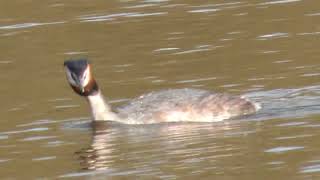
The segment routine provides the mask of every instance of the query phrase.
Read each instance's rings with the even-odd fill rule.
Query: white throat
[[[97,94],[93,95],[87,96],[87,98],[91,107],[92,114],[93,118],[95,121],[104,120],[118,120],[118,119],[117,115],[113,112],[111,111],[111,107],[108,105],[104,99],[104,98],[100,91]]]

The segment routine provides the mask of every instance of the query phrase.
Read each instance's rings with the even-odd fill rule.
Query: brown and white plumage
[[[153,92],[143,95],[132,100],[127,104],[112,110],[109,104],[105,101],[91,72],[91,66],[87,60],[81,59],[83,60],[69,60],[64,63],[69,83],[75,92],[82,96],[85,96],[89,102],[91,109],[94,121],[105,120],[115,121],[128,124],[146,124],[166,122],[212,122],[255,113],[259,108],[259,106],[245,98],[224,94],[214,93],[209,91],[196,89],[172,89]]]

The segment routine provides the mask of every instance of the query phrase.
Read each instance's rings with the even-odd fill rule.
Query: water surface
[[[0,2],[0,79],[2,83],[0,89],[2,102],[0,128],[0,173],[3,178],[31,179],[40,178],[109,178],[120,179],[124,178],[192,179],[314,179],[320,175],[320,145],[317,140],[320,135],[320,83],[319,38],[320,2],[312,0],[277,0],[197,1],[163,0],[101,1],[97,0],[87,1],[22,1]],[[234,94],[243,94],[262,104],[262,110],[254,116],[215,123],[181,123],[150,125],[122,125],[110,123],[101,124],[93,128],[89,124],[90,114],[86,101],[72,92],[66,81],[62,65],[64,60],[73,57],[88,57],[92,62],[96,79],[113,106],[118,106],[143,93],[168,88],[198,88]]]

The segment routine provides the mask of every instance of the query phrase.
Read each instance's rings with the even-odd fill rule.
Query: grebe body
[[[91,66],[86,59],[82,59],[78,60],[69,60],[64,63],[68,81],[74,91],[78,94],[87,98],[91,108],[93,119],[95,121],[107,121],[105,120],[115,121],[128,124],[148,124],[166,122],[212,122],[219,121],[240,116],[249,115],[255,113],[260,107],[259,105],[252,102],[245,98],[226,94],[214,93],[210,91],[197,89],[175,89],[163,90],[142,95],[139,97],[133,99],[128,103],[113,110],[105,100],[91,72]]]

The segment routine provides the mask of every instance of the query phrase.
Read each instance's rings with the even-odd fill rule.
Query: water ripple
[[[319,31],[315,31],[317,32],[308,32],[302,33],[298,33],[296,34],[302,36],[309,35],[319,35],[320,33]]]
[[[144,2],[149,3],[157,3],[168,2],[171,0],[144,0]]]
[[[304,167],[299,171],[302,173],[309,173],[320,172],[320,164],[315,164],[317,165],[312,165]]]
[[[69,51],[71,52],[66,52],[62,54],[69,55],[75,55],[84,54],[88,54],[88,52],[78,51]]]
[[[0,140],[7,139],[10,137],[7,135],[0,135]]]
[[[263,3],[258,4],[260,5],[269,5],[278,4],[289,3],[303,1],[301,0],[273,0],[271,1],[265,2]]]
[[[17,134],[29,132],[38,132],[43,131],[47,131],[50,129],[47,127],[39,127],[37,128],[32,128],[23,130],[9,131],[4,132],[0,132],[0,135]]]
[[[249,98],[257,102],[261,102],[263,107],[257,114],[257,117],[268,119],[273,118],[287,118],[292,117],[290,118],[304,117],[309,116],[313,114],[318,114],[320,111],[320,105],[319,101],[320,87],[318,86],[311,86],[307,87],[293,89],[279,89],[268,91],[252,92],[245,95]],[[284,124],[287,126],[291,124]]]
[[[277,38],[289,37],[289,33],[277,32],[269,34],[267,34],[258,36],[257,39],[260,40],[267,40]]]
[[[55,159],[58,157],[54,156],[47,156],[45,157],[33,158],[32,161],[42,161]]]
[[[196,79],[184,80],[176,81],[176,83],[181,84],[188,83],[192,83],[206,81],[215,80],[218,78],[216,77],[209,77],[207,78],[200,78]]]
[[[215,49],[223,47],[224,46],[220,46],[204,45],[200,45],[202,46],[197,46],[192,49],[178,52],[172,54],[175,55],[188,54],[193,53],[206,51],[210,51]]]
[[[67,23],[64,21],[60,21],[62,22],[57,22],[41,23],[24,23],[12,25],[2,26],[0,26],[0,30],[4,30],[17,29],[32,28],[30,27],[40,26],[47,25],[60,24]]]
[[[138,5],[126,6],[122,8],[128,9],[132,9],[143,8],[156,6],[158,4],[140,4],[142,5]]]
[[[0,163],[11,161],[13,159],[0,159]]]
[[[306,74],[302,74],[301,77],[309,77],[320,76],[320,73],[304,73]]]
[[[89,22],[104,21],[113,20],[114,18],[123,17],[129,16],[131,14],[135,14],[133,13],[114,13],[116,14],[104,15],[85,15],[78,18],[78,19],[83,21],[84,22]]]
[[[239,1],[237,2],[231,2],[221,3],[211,4],[207,4],[195,6],[191,6],[189,7],[197,8],[201,8],[216,7],[223,7],[227,6],[230,7],[230,6],[232,7],[236,5],[241,5],[245,3],[243,2],[239,2]]]
[[[167,48],[160,48],[152,51],[154,52],[158,52],[167,51],[171,51],[178,50],[181,48],[169,47]]]
[[[53,108],[57,109],[62,109],[73,108],[80,107],[80,105],[71,104],[69,105],[58,105]]]
[[[280,127],[293,126],[295,126],[304,125],[308,123],[306,122],[291,122],[287,123],[283,123],[276,126]]]
[[[264,151],[264,152],[269,153],[281,153],[289,151],[298,150],[304,149],[304,147],[300,146],[289,146],[285,147],[278,147],[269,149]]]
[[[89,22],[106,21],[110,21],[114,20],[118,18],[123,18],[140,17],[154,16],[165,15],[169,13],[167,12],[156,12],[150,13],[132,12],[129,12],[125,13],[120,13],[105,15],[87,15],[79,17],[78,19],[82,21],[80,22]]]
[[[200,9],[196,10],[192,10],[188,11],[190,13],[205,13],[216,12],[220,10],[221,9]]]
[[[309,14],[305,14],[305,16],[320,16],[320,13],[311,13]]]
[[[311,134],[307,134],[305,135],[299,135],[287,136],[275,138],[277,140],[285,140],[292,139],[303,138],[315,136]]]
[[[46,142],[48,143],[44,146],[47,147],[55,147],[67,144],[63,141],[55,140],[57,141],[52,141]]]
[[[56,138],[58,136],[31,136],[33,137],[29,137],[21,139],[20,141],[33,141],[44,140]]]

